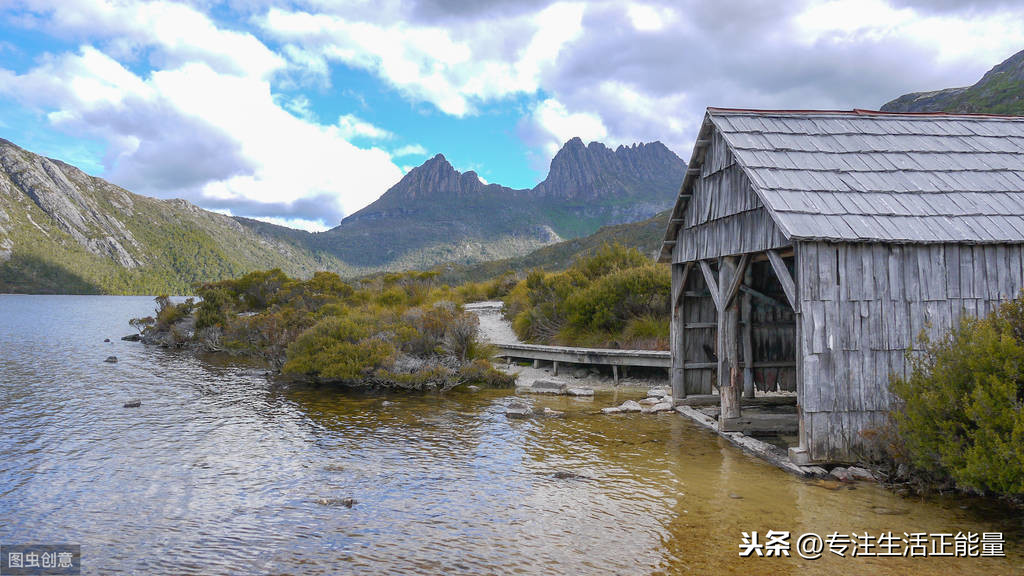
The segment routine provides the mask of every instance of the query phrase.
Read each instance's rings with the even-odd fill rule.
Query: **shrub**
[[[935,341],[922,336],[919,351],[910,354],[911,370],[908,379],[892,379],[891,390],[899,402],[894,414],[903,452],[918,476],[933,484],[952,480],[960,489],[1009,495],[1024,495],[1024,314],[1024,301],[1018,300],[1002,305],[994,314],[982,319],[966,318],[953,330]]]

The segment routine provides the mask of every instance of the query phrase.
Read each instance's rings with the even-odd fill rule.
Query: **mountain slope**
[[[928,92],[920,92],[903,95],[883,105],[880,110],[890,112],[935,112],[980,113],[1011,115],[1024,115],[1024,51],[1021,51],[991,69],[975,84],[969,87],[953,88]]]
[[[590,236],[560,242],[543,247],[523,256],[493,261],[483,262],[468,266],[451,266],[442,271],[440,278],[445,282],[453,285],[469,281],[481,281],[493,278],[507,272],[521,272],[535,268],[553,271],[566,269],[578,258],[592,253],[605,244],[618,244],[639,249],[643,253],[653,256],[660,248],[671,210],[665,210],[646,220],[603,227]]]
[[[307,275],[320,268],[346,272],[346,267],[333,256],[313,252],[301,244],[276,235],[262,234],[229,217],[203,210],[182,200],[160,200],[136,195],[62,162],[30,153],[0,138],[0,292],[69,293],[184,293],[192,283],[232,277],[252,270],[279,267],[291,274]]]
[[[602,226],[646,219],[670,205],[685,172],[685,163],[659,142],[610,149],[599,143],[584,144],[579,138],[573,138],[553,157],[547,178],[531,190],[516,190],[494,184],[484,184],[474,172],[459,173],[440,154],[414,169],[375,202],[342,221],[338,227],[316,236],[312,245],[335,254],[351,265],[375,269],[427,268],[444,262],[471,263],[517,256],[563,239],[589,235]]]

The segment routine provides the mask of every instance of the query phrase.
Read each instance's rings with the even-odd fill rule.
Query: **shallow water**
[[[130,317],[150,314],[154,303],[147,297],[0,296],[0,543],[81,543],[85,574],[810,574],[1024,574],[1024,517],[997,505],[971,499],[906,500],[872,484],[832,491],[778,471],[674,414],[597,416],[596,410],[636,394],[628,391],[599,394],[596,399],[528,398],[530,402],[568,412],[565,418],[508,421],[501,408],[513,397],[507,390],[439,395],[347,395],[333,389],[276,385],[258,368],[122,342]],[[806,533],[1003,532],[1007,558],[842,558],[826,552],[823,559],[738,557],[743,531]],[[141,398],[141,408],[123,408],[124,401]],[[555,472],[572,472],[579,478],[555,478]],[[119,356],[117,365],[102,362],[109,355]]]

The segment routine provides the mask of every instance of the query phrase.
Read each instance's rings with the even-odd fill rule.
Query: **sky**
[[[718,0],[555,2],[539,0],[57,0],[0,0],[0,136],[36,153],[57,158],[137,193],[164,198],[184,198],[204,208],[310,230],[323,230],[372,202],[413,167],[440,152],[460,171],[475,170],[483,181],[528,189],[543,179],[551,159],[564,142],[575,136],[613,146],[660,140],[686,161],[706,107],[873,109],[904,93],[973,84],[990,68],[1024,48],[1024,2],[919,0],[756,1]]]

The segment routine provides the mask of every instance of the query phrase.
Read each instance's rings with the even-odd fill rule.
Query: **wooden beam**
[[[719,300],[722,304],[719,310],[717,335],[718,345],[718,378],[721,401],[720,419],[737,418],[741,415],[742,370],[739,365],[739,326],[740,312],[738,303],[728,304],[728,293],[737,275],[737,258],[733,256],[720,258],[718,286],[721,291]]]
[[[798,306],[796,290],[796,286],[790,273],[781,256],[774,250],[768,250],[767,253],[769,260],[778,278],[789,303],[794,311],[798,310]]]
[[[704,277],[717,310],[721,313],[722,307],[720,302],[720,298],[718,284],[713,272],[710,268],[706,261],[702,260],[698,263],[704,276]]]
[[[743,254],[741,257],[736,269],[733,279],[728,289],[722,306],[726,308],[730,305],[738,292],[739,288],[743,283],[745,272],[750,259],[750,254]]]
[[[702,148],[706,146],[710,143],[710,139],[697,139],[694,145],[694,148]]]
[[[687,175],[694,175],[699,174],[701,170],[698,168],[688,168],[686,172]]]
[[[788,304],[761,292],[747,286],[740,286],[739,290],[743,292],[748,293],[775,306],[782,308],[790,308],[789,304]]]
[[[752,399],[755,395],[753,368],[754,363],[752,333],[753,324],[751,295],[745,292],[740,303],[742,330],[743,366],[743,397]],[[748,266],[744,273],[744,282],[748,284],[752,283],[753,268]]]

